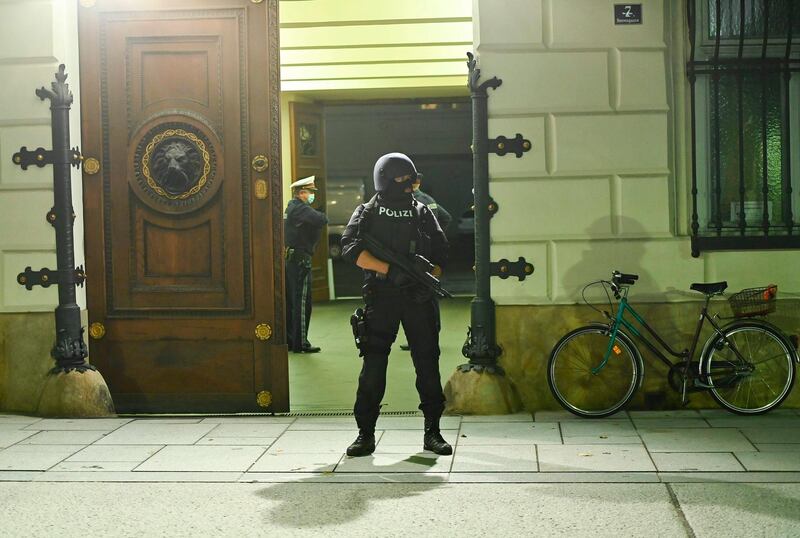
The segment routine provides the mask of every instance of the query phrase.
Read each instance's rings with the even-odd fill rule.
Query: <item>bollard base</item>
[[[107,385],[101,374],[95,370],[86,370],[82,372],[76,370],[48,374],[40,399],[36,415],[47,417],[80,418],[94,418],[116,416],[113,402]]]
[[[515,413],[522,409],[520,398],[507,376],[474,369],[459,369],[451,376],[444,389],[446,404],[445,414],[455,415],[459,414],[480,415],[498,415]]]

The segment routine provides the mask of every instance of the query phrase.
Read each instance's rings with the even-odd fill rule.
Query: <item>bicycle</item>
[[[600,283],[606,292],[612,312],[604,311],[607,323],[593,323],[570,331],[557,342],[550,354],[548,365],[548,383],[555,398],[567,410],[584,418],[600,418],[613,415],[629,402],[641,385],[644,373],[644,361],[635,341],[640,342],[669,367],[668,384],[681,395],[682,404],[687,405],[689,392],[708,391],[718,404],[731,412],[743,415],[762,414],[780,405],[791,391],[795,377],[795,362],[799,361],[796,346],[780,329],[765,320],[750,317],[774,311],[777,286],[744,290],[729,299],[735,315],[734,320],[721,326],[714,319],[720,319],[718,314],[709,315],[708,308],[712,297],[723,294],[728,282],[691,284],[690,289],[705,294],[705,303],[701,311],[690,348],[679,351],[673,350],[628,302],[628,292],[639,276],[613,271],[611,281],[601,280],[587,284],[582,293],[585,302],[596,310],[585,297],[586,288]],[[714,331],[705,343],[697,361],[693,360],[705,322],[709,322]],[[627,319],[626,313],[653,337],[661,349]],[[607,285],[620,303],[615,313]],[[763,295],[749,302],[754,290],[759,290]],[[672,362],[661,350],[680,360]]]

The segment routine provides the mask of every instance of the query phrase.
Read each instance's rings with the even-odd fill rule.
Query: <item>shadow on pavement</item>
[[[385,501],[393,501],[422,494],[438,488],[446,482],[446,477],[431,474],[425,475],[419,473],[419,479],[425,482],[405,482],[400,479],[400,475],[408,476],[408,473],[391,472],[392,468],[398,469],[409,463],[431,467],[435,464],[436,458],[418,454],[410,456],[404,460],[393,465],[382,466],[374,473],[368,473],[378,479],[379,483],[349,483],[338,480],[329,483],[321,482],[321,477],[332,475],[329,472],[309,478],[304,478],[293,482],[277,483],[257,492],[258,497],[279,503],[265,513],[265,519],[271,524],[297,529],[303,529],[338,526],[359,519],[368,512],[372,504]],[[371,529],[371,534],[379,536],[384,529]],[[352,473],[355,479],[361,473]],[[337,478],[345,474],[341,473]]]

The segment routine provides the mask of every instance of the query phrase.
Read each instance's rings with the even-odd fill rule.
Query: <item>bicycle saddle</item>
[[[710,283],[691,283],[690,289],[707,295],[711,295],[721,293],[726,289],[728,285],[727,280],[722,282]]]

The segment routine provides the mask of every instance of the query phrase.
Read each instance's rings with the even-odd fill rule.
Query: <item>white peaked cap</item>
[[[296,181],[289,186],[293,189],[298,188],[313,190],[317,189],[314,183],[315,181],[315,176],[310,176]]]

